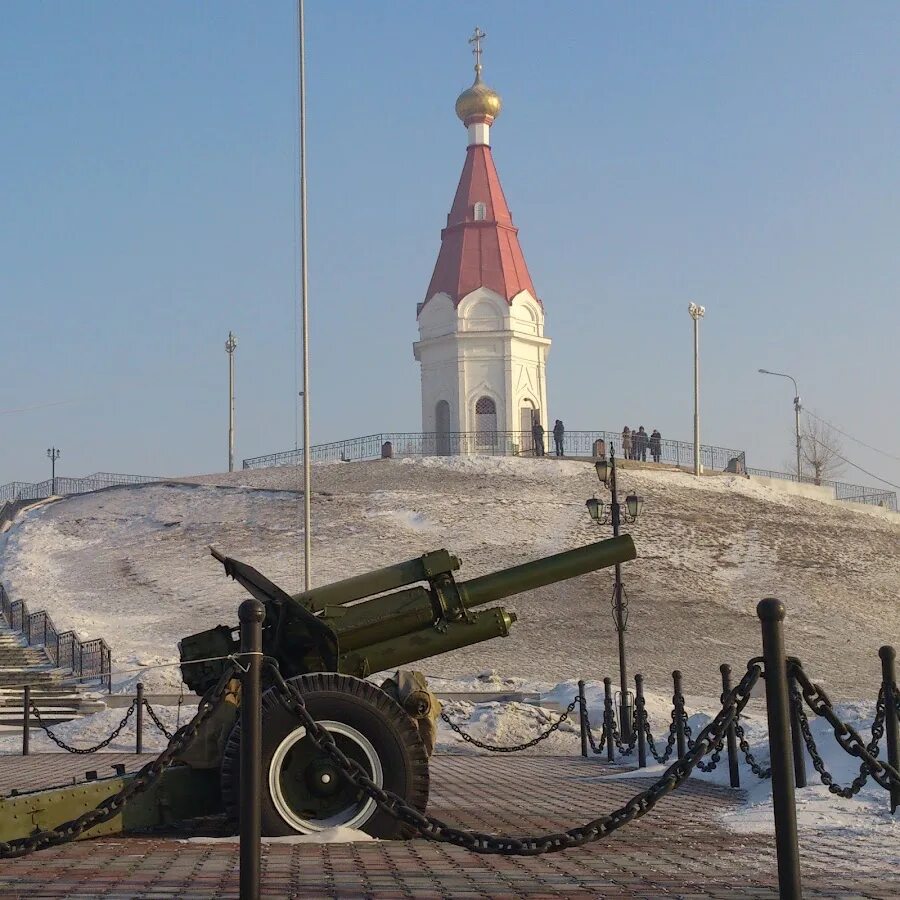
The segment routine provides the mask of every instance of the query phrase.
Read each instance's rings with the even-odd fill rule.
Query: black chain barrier
[[[851,726],[843,722],[834,711],[832,703],[823,689],[810,680],[799,661],[794,661],[791,673],[796,680],[805,703],[819,716],[825,719],[832,726],[836,740],[843,750],[850,755],[860,759],[867,770],[870,777],[882,787],[888,789],[900,787],[900,772],[888,763],[877,759],[867,746],[859,733]]]
[[[710,758],[709,762],[698,761],[697,768],[704,773],[710,773],[715,770],[721,758],[721,754],[724,748],[725,742],[724,737],[715,747],[713,753]],[[685,714],[683,728],[688,748],[692,750],[694,743],[692,736],[692,730],[687,723],[687,717]]]
[[[31,712],[34,716],[37,724],[55,744],[68,753],[83,755],[95,753],[107,747],[122,731],[137,708],[137,703],[135,699],[128,708],[121,721],[109,736],[93,747],[85,748],[79,748],[69,745],[55,734],[43,721],[39,711],[33,702],[30,705]]]
[[[611,734],[618,751],[621,756],[628,756],[635,752],[638,739],[638,734],[637,719],[635,714],[632,718],[631,738],[627,743],[622,741],[620,732],[614,721],[612,725]]]
[[[157,714],[148,701],[144,699],[144,705],[150,717],[154,724],[160,732],[167,740],[171,740],[173,733],[169,731],[161,721]]]
[[[849,799],[856,795],[866,784],[870,774],[868,765],[864,762],[860,765],[859,775],[846,787],[835,783],[833,775],[828,771],[820,754],[813,736],[808,718],[803,707],[803,701],[799,690],[795,689],[791,692],[791,698],[804,741],[811,757],[814,767],[819,774],[822,783],[828,787],[829,791],[845,799]],[[879,693],[872,729],[872,738],[867,747],[868,752],[874,757],[878,756],[880,739],[883,737],[885,716],[884,693],[882,689]]]
[[[337,746],[332,735],[308,713],[302,694],[295,685],[285,681],[277,669],[272,670],[282,703],[302,721],[312,742],[335,763],[344,776],[383,810],[410,826],[427,839],[453,844],[478,853],[532,856],[576,847],[605,838],[613,832],[647,813],[665,796],[678,787],[687,779],[698,761],[722,739],[731,723],[749,701],[751,691],[760,676],[761,668],[755,663],[725,699],[719,713],[699,734],[693,749],[672,764],[658,780],[614,811],[568,831],[530,836],[509,836],[459,829],[423,813],[406,803],[401,797],[376,785],[357,761],[348,758]]]
[[[579,703],[579,698],[578,694],[556,721],[551,724],[546,730],[530,741],[516,745],[508,746],[493,745],[480,741],[463,731],[460,726],[453,722],[447,713],[442,711],[440,716],[443,721],[466,742],[474,746],[491,752],[508,753],[522,751],[535,746],[548,738],[559,729]]]
[[[651,731],[649,717],[644,717],[644,729],[648,748],[656,761],[661,764],[665,764],[673,754],[675,746],[677,732],[676,713],[675,709],[673,708],[667,739],[665,752],[658,752],[655,740]]]
[[[6,842],[0,841],[0,859],[15,858],[31,852],[71,841],[92,828],[117,816],[133,796],[144,791],[153,784],[176,757],[182,753],[193,741],[200,726],[224,700],[228,682],[234,675],[235,668],[229,665],[216,685],[200,702],[197,713],[192,720],[176,731],[165,750],[155,759],[144,765],[125,785],[119,792],[103,800],[93,809],[52,829],[43,830],[22,838]]]
[[[743,728],[736,719],[734,727],[735,734],[738,739],[740,749],[744,755],[747,763],[753,773],[762,780],[770,779],[772,775],[771,766],[765,767],[757,761],[752,753]]]
[[[605,723],[601,730],[601,734],[599,744],[595,738],[590,722],[586,700],[582,705],[580,713],[584,720],[584,728],[589,741],[590,747],[593,753],[599,755],[604,751],[608,737],[608,732]]]

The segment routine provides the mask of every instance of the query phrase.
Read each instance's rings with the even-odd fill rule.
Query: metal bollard
[[[646,768],[646,713],[643,689],[643,677],[640,673],[635,675],[636,715],[636,726],[638,730],[637,740],[638,746],[638,760],[639,768]]]
[[[256,598],[248,598],[239,606],[240,634],[242,663],[245,668],[242,677],[240,712],[241,726],[240,762],[240,873],[239,878],[240,900],[260,900],[261,847],[262,737],[261,711],[262,627],[265,611],[264,605]]]
[[[604,729],[606,734],[607,744],[607,760],[612,763],[615,759],[614,746],[615,742],[613,733],[615,720],[615,714],[613,708],[613,700],[611,686],[611,677],[604,677],[605,698],[604,707]]]
[[[585,711],[586,711],[585,684],[583,680],[578,680],[579,704],[579,719],[580,729],[581,751],[582,757],[588,757],[588,749],[587,726]]]
[[[897,686],[895,666],[896,658],[896,653],[893,647],[885,645],[879,649],[879,655],[881,659],[885,708],[885,730],[887,738],[887,761],[894,768],[900,771],[900,726],[898,722],[897,703],[893,702]],[[900,788],[892,785],[889,792],[891,813],[895,812],[900,805]]]
[[[31,685],[25,685],[23,689],[23,732],[22,755],[25,756],[29,755],[30,749],[30,717],[31,695]]]
[[[766,699],[778,868],[780,900],[801,900],[802,896],[793,774],[792,746],[791,742],[787,662],[784,649],[783,622],[785,615],[784,603],[774,598],[765,598],[757,605],[757,613],[761,622],[766,691]]]
[[[685,756],[687,750],[684,727],[685,719],[684,699],[683,695],[682,674],[680,670],[676,670],[672,672],[674,693],[673,702],[675,713],[676,737],[677,755],[679,759]]]
[[[796,688],[796,680],[792,671],[788,677],[792,749],[795,788],[803,788],[807,786],[803,736],[801,730],[799,712],[793,699]]]
[[[740,788],[740,781],[737,738],[735,729],[736,721],[733,721],[729,726],[726,733],[727,737],[727,749],[729,766],[730,784],[732,788]],[[727,664],[721,664],[720,669],[722,677],[722,702],[724,703],[726,696],[732,691],[731,674],[731,667]]]
[[[144,688],[142,683],[138,682],[136,686],[136,690],[137,694],[136,699],[136,748],[135,752],[140,755],[143,751],[143,726],[144,702]]]

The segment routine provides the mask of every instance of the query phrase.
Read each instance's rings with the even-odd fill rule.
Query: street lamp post
[[[55,464],[60,455],[60,451],[57,448],[53,447],[47,449],[47,455],[51,460],[51,494],[55,496],[56,494],[56,487]]]
[[[791,376],[783,373],[779,373],[760,368],[758,372],[762,374],[767,374],[788,379],[792,381],[794,388],[795,432],[796,448],[796,471],[798,483],[802,482],[801,459],[801,444],[800,423],[801,401],[796,380]]]
[[[237,344],[236,338],[230,330],[228,338],[225,344],[225,349],[229,358],[229,415],[228,438],[228,472],[234,471],[234,444],[235,410],[234,371],[234,354]]]
[[[700,452],[699,396],[699,322],[705,313],[705,308],[697,305],[692,302],[689,306],[689,312],[694,322],[694,470],[693,474],[698,477],[701,473]]]
[[[620,722],[623,741],[630,742],[632,735],[632,703],[628,687],[626,654],[624,637],[627,626],[627,601],[622,580],[621,565],[617,563],[614,569],[614,592],[612,600],[613,614],[617,632],[620,677]],[[604,513],[602,501],[594,497],[585,502],[591,518],[599,526],[611,521],[614,537],[619,537],[621,524],[621,506],[618,499],[616,466],[614,448],[610,446],[609,462],[601,459],[594,465],[601,483],[608,485],[611,495],[608,511]],[[625,521],[634,523],[643,509],[643,499],[635,494],[629,494],[625,501]]]

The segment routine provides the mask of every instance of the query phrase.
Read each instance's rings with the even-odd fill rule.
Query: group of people
[[[630,460],[647,461],[648,450],[653,462],[659,463],[661,458],[661,434],[656,428],[649,436],[642,425],[636,430],[624,426],[622,434],[622,449],[624,457]]]
[[[532,425],[532,436],[533,452],[535,456],[545,456],[544,437],[545,431],[539,419],[536,418]],[[564,455],[563,447],[565,430],[563,423],[560,419],[556,419],[553,430],[552,429],[555,447],[555,454],[558,458]]]
[[[647,461],[648,453],[653,462],[659,463],[661,459],[661,434],[657,428],[648,435],[643,425],[634,430],[625,425],[622,434],[622,452],[626,459],[638,461]],[[532,451],[535,456],[545,456],[544,436],[546,432],[539,419],[535,418],[532,427]],[[552,430],[556,457],[564,456],[564,444],[565,428],[562,420],[556,419]]]

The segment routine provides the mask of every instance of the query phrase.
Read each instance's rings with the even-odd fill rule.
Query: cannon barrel
[[[630,534],[598,542],[519,565],[463,582],[458,585],[461,597],[466,607],[472,607],[578,576],[637,558],[635,546]]]
[[[443,623],[440,630],[430,626],[386,640],[367,645],[358,651],[342,654],[340,662],[340,672],[364,677],[375,672],[388,670],[467,646],[507,635],[516,618],[515,614],[498,607],[493,607],[474,614],[467,621],[450,621]]]
[[[632,559],[637,555],[631,536],[626,535],[560,553],[457,584],[459,600],[465,608],[475,607],[519,593],[578,576]],[[329,607],[326,611],[328,622],[337,634],[342,651],[358,650],[372,644],[390,640],[433,625],[435,621],[446,617],[436,590],[416,587],[367,600],[351,606]],[[456,609],[457,614],[462,618],[462,610]]]

